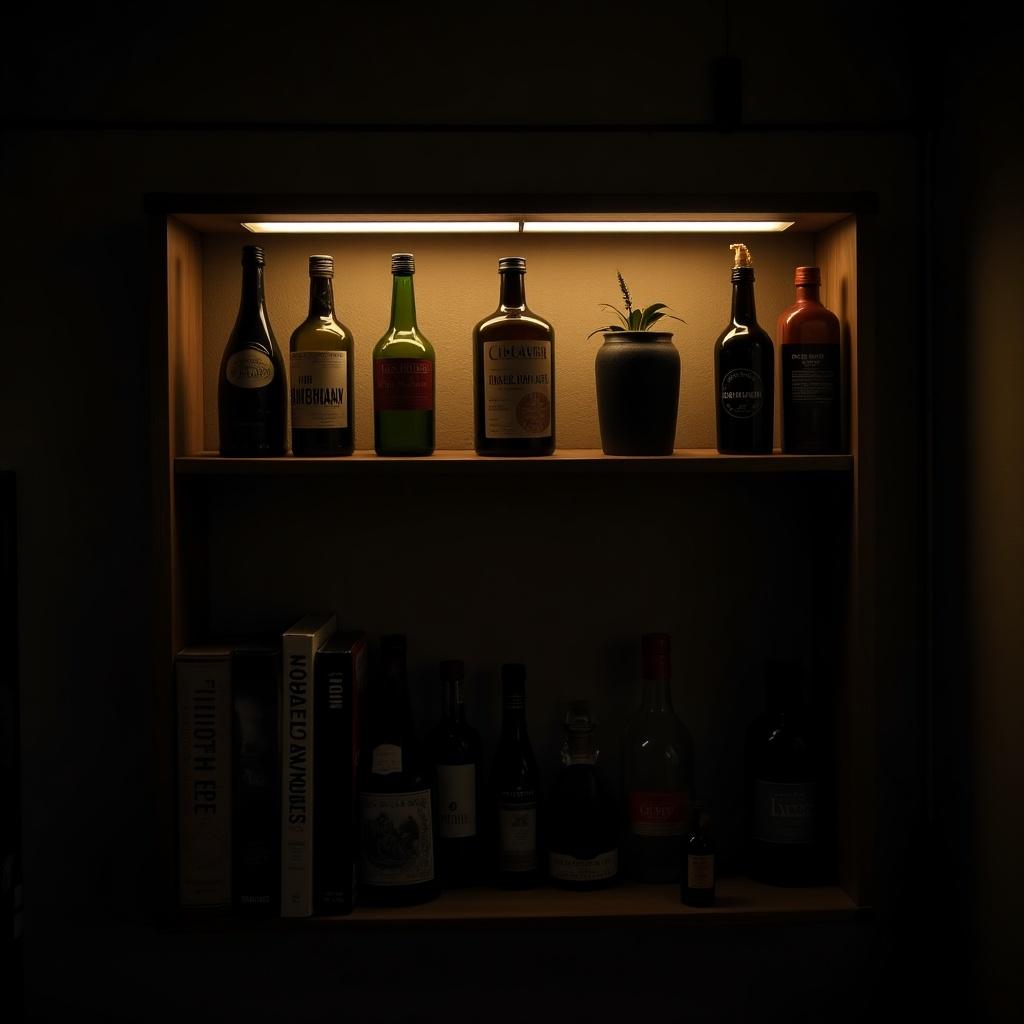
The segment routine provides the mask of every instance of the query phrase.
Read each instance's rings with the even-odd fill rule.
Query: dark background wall
[[[792,1001],[808,1018],[836,1019],[896,991],[896,1002],[964,1000],[981,1018],[1004,1019],[1021,994],[1002,927],[1021,906],[1012,866],[1019,861],[1020,652],[1011,641],[1020,601],[1021,422],[1014,391],[1021,359],[1010,277],[1019,220],[1020,145],[1006,129],[1020,120],[995,32],[962,19],[946,27],[947,48],[937,50],[893,4],[801,12],[779,4],[524,4],[502,11],[441,6],[178,4],[173,10],[91,11],[58,19],[42,7],[10,20],[1,94],[7,239],[2,249],[7,372],[1,378],[0,466],[18,471],[28,1005],[40,1019],[90,1007],[129,1020],[154,996],[195,1011],[203,985],[175,987],[175,978],[226,952],[225,945],[185,937],[176,944],[95,924],[130,915],[149,872],[151,587],[146,227],[141,198],[148,192],[630,191],[646,188],[649,173],[631,158],[633,146],[663,157],[659,173],[683,191],[713,191],[721,180],[755,189],[811,188],[819,168],[857,189],[859,137],[899,154],[893,189],[922,233],[886,257],[885,301],[900,303],[902,265],[920,303],[919,372],[893,386],[907,391],[903,413],[888,399],[890,442],[924,467],[919,521],[881,521],[922,548],[921,584],[931,581],[933,619],[900,656],[936,669],[880,726],[888,744],[920,748],[920,777],[892,780],[893,805],[906,801],[906,840],[891,844],[889,916],[873,931],[715,936],[665,951],[649,936],[590,937],[627,975],[644,961],[661,972],[657,999],[708,1018],[788,1005],[773,979],[797,970],[804,979]],[[268,976],[283,955],[312,958],[323,978],[352,952],[345,938],[314,936],[232,946],[235,1002],[250,970]],[[539,136],[353,131],[352,126],[437,125],[681,125],[678,134],[626,135],[610,153],[604,134],[559,131]],[[534,1003],[554,1007],[572,985],[606,995],[623,989],[565,958],[530,959]],[[728,135],[715,131],[711,67],[727,48],[742,64],[742,126]],[[342,1000],[346,981],[322,982],[321,1006]],[[448,963],[428,960],[441,989],[458,974]],[[479,951],[458,947],[480,979],[489,977]],[[264,1003],[284,1014],[289,996],[282,985]],[[689,962],[682,989],[672,971]]]

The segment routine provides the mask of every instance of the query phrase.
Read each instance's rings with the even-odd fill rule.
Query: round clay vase
[[[599,420],[603,452],[609,455],[671,455],[674,447],[680,376],[680,358],[670,333],[647,331],[617,331],[603,334],[604,343],[597,353],[595,364]]]

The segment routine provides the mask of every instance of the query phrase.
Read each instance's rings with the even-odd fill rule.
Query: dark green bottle
[[[433,347],[417,328],[413,285],[414,257],[408,253],[392,254],[393,291],[390,327],[373,350],[374,427],[375,449],[378,455],[415,456],[432,454],[435,446],[435,357]]]

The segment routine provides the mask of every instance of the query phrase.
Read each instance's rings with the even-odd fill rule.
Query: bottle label
[[[618,872],[618,850],[614,849],[588,859],[577,858],[567,854],[549,852],[549,868],[551,877],[565,881],[590,882],[613,878]]]
[[[253,389],[265,387],[273,381],[275,374],[274,362],[267,354],[257,349],[244,349],[230,356],[225,367],[225,375],[228,383],[238,388]]]
[[[362,878],[365,883],[377,885],[409,885],[431,881],[434,877],[434,862],[430,789],[404,793],[360,792],[359,797]]]
[[[763,407],[763,383],[759,374],[750,368],[736,368],[727,372],[722,379],[720,400],[723,410],[731,417],[739,419],[748,419],[756,415]]]
[[[701,855],[687,854],[687,887],[691,889],[709,890],[714,888],[714,854],[707,854]]]
[[[782,844],[807,844],[813,841],[815,807],[813,789],[810,784],[803,782],[792,783],[757,780],[755,790],[755,838],[764,842]]]
[[[632,791],[630,795],[630,821],[632,834],[640,836],[669,837],[684,835],[689,809],[687,796],[684,792],[674,791]]]
[[[839,358],[839,346],[835,344],[801,344],[781,346],[784,393],[789,401],[796,404],[832,405],[838,398]]]
[[[528,438],[547,437],[551,435],[551,344],[549,340],[531,341],[497,341],[485,342],[483,354],[484,390],[484,425],[486,438]]]
[[[499,866],[501,870],[513,872],[534,870],[538,867],[537,852],[537,806],[535,802],[515,804],[503,803],[499,805],[500,829]]]
[[[402,750],[400,746],[392,744],[380,744],[373,749],[371,763],[371,773],[381,775],[402,772]]]
[[[348,353],[344,351],[291,352],[290,361],[291,407],[292,427],[300,429],[335,428],[346,428],[349,424],[348,392],[347,381]]]
[[[380,358],[374,360],[374,405],[376,411],[434,411],[434,363],[428,359],[410,358]]]
[[[439,793],[439,828],[441,838],[468,838],[476,835],[476,772],[474,765],[437,765]]]

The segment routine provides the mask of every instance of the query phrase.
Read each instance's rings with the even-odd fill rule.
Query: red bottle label
[[[635,791],[630,793],[630,821],[633,834],[643,836],[681,836],[684,832],[687,819],[688,801],[686,793],[667,791],[656,792],[646,791]]]
[[[434,365],[430,360],[414,358],[397,358],[393,359],[378,359],[374,361],[374,402],[376,411],[432,411],[434,406]]]

